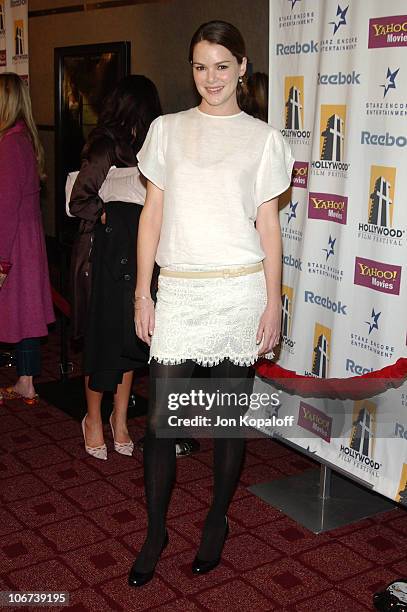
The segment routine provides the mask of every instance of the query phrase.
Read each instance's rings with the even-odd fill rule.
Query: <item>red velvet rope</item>
[[[284,368],[266,359],[259,360],[255,366],[256,371],[259,376],[273,381],[276,387],[290,393],[306,397],[324,397],[334,399],[349,399],[358,400],[378,394],[389,388],[396,388],[402,385],[407,376],[407,358],[399,358],[394,364],[375,371],[358,376],[343,379],[339,378],[333,378],[323,379],[300,375],[293,371]]]

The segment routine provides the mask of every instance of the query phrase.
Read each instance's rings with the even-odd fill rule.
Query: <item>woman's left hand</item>
[[[273,348],[280,342],[281,322],[281,305],[280,300],[274,303],[268,304],[262,315],[260,320],[256,337],[256,341],[259,345],[259,357],[273,351]]]

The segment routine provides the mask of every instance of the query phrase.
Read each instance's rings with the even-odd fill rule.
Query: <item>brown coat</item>
[[[125,140],[121,134],[114,134],[106,128],[96,128],[92,134],[90,142],[84,149],[82,165],[78,176],[73,187],[69,205],[71,214],[81,219],[78,236],[73,246],[71,261],[70,279],[71,283],[71,303],[72,335],[74,339],[84,336],[91,291],[91,264],[89,260],[93,242],[95,225],[99,220],[104,210],[104,204],[98,194],[111,166],[124,167],[137,166],[137,161],[132,146]]]

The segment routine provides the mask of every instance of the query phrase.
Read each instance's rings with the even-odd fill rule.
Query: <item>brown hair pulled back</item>
[[[244,57],[247,57],[245,43],[241,32],[233,25],[227,22],[219,20],[214,20],[203,24],[196,30],[191,40],[189,51],[189,60],[192,64],[195,45],[202,41],[206,41],[215,44],[221,45],[229,50],[232,55],[237,59],[238,65],[242,63]],[[243,76],[241,84],[239,80],[237,88],[237,100],[239,107],[247,112],[252,108],[252,91],[247,88],[247,80]]]

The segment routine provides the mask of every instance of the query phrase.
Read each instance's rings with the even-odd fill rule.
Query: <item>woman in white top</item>
[[[101,404],[104,391],[114,393],[114,405],[110,420],[115,451],[125,455],[132,455],[134,446],[127,428],[127,412],[133,377],[133,370],[144,366],[148,359],[148,347],[134,334],[133,315],[133,301],[136,267],[135,254],[138,223],[145,196],[145,190],[138,171],[136,155],[143,143],[151,122],[161,114],[161,106],[154,82],[142,75],[130,75],[120,81],[104,102],[97,126],[90,134],[84,150],[81,168],[73,186],[69,204],[71,214],[81,219],[79,238],[74,247],[72,258],[72,297],[74,332],[75,337],[84,336],[84,365],[87,412],[82,422],[85,450],[96,459],[106,460],[107,456],[101,413]],[[92,264],[89,275],[89,251]]]
[[[164,416],[164,435],[168,435],[168,394],[175,390],[173,378],[189,380],[196,363],[209,367],[210,376],[228,383],[226,388],[250,390],[250,368],[260,356],[272,356],[272,349],[279,341],[281,317],[281,243],[277,197],[289,187],[293,161],[290,150],[279,131],[241,111],[236,94],[242,86],[247,62],[244,42],[239,31],[227,22],[214,21],[202,25],[191,39],[190,56],[195,83],[202,100],[198,107],[159,118],[153,122],[138,157],[140,170],[148,180],[146,202],[141,215],[138,238],[138,267],[135,303],[136,330],[139,337],[150,344],[150,403],[144,452],[145,487],[149,523],[146,540],[129,573],[129,585],[140,586],[151,580],[161,552],[168,540],[165,519],[175,473],[174,438],[162,437],[157,427]],[[200,546],[192,567],[194,574],[204,574],[218,565],[228,529],[226,513],[238,481],[244,449],[244,437],[229,437],[225,437],[214,440],[214,482],[213,499],[204,526]],[[161,268],[156,309],[148,292],[155,259]]]

